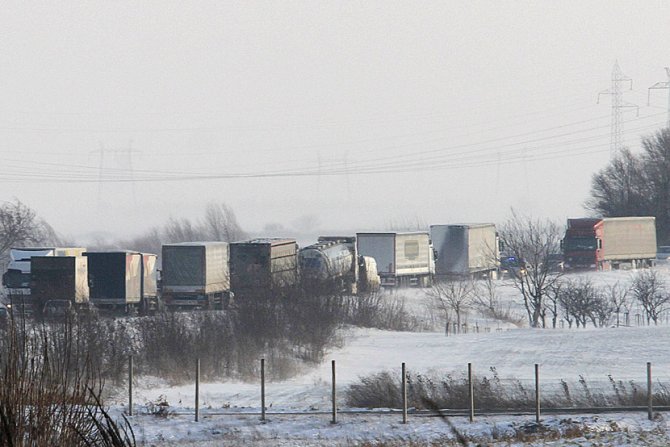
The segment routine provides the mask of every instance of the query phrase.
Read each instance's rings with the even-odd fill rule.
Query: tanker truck
[[[379,288],[379,280],[374,259],[357,255],[356,237],[326,236],[321,236],[316,243],[301,249],[299,253],[299,264],[302,283],[307,290],[332,291],[339,291],[353,294],[373,291]]]

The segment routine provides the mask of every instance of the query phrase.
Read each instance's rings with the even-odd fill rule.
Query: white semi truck
[[[357,249],[360,256],[370,257],[375,259],[382,287],[416,286],[421,287],[429,287],[432,283],[432,279],[435,269],[432,246],[428,232],[366,232],[357,234]]]
[[[481,223],[479,224],[463,224],[431,225],[430,230],[431,239],[435,253],[436,276],[441,278],[452,277],[462,277],[471,275],[484,274],[494,275],[499,267],[499,243],[495,225],[490,223]]]

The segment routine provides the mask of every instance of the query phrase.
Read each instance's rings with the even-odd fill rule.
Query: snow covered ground
[[[262,424],[256,416],[220,416],[204,417],[199,423],[181,415],[165,419],[152,416],[134,416],[132,420],[137,440],[147,445],[187,445],[200,447],[226,445],[271,446],[356,446],[459,445],[452,427],[471,441],[466,445],[509,446],[604,446],[659,447],[670,445],[669,424],[662,418],[648,422],[646,415],[628,414],[610,414],[598,416],[551,416],[542,418],[542,427],[536,426],[532,417],[510,416],[479,417],[472,424],[464,417],[450,418],[449,423],[439,418],[417,417],[411,418],[403,425],[399,415],[386,416],[370,415],[340,416],[338,424],[330,424],[328,416],[273,416]]]
[[[582,374],[587,380],[605,383],[609,374],[618,380],[633,380],[642,386],[646,379],[646,362],[652,362],[655,381],[670,382],[670,326],[573,329],[510,329],[508,324],[502,330],[446,336],[441,332],[411,333],[352,328],[347,330],[344,345],[329,354],[327,361],[290,380],[266,383],[266,404],[271,412],[324,412],[310,415],[272,414],[266,424],[261,424],[257,415],[244,415],[239,413],[260,411],[260,384],[235,382],[201,384],[201,422],[193,422],[194,384],[172,387],[159,378],[139,377],[134,396],[140,415],[131,419],[139,440],[148,444],[201,445],[218,445],[226,440],[253,445],[355,445],[364,442],[404,445],[411,441],[420,444],[454,440],[448,424],[438,418],[412,416],[408,425],[402,425],[400,415],[357,414],[340,416],[340,424],[330,425],[331,358],[337,361],[338,402],[343,409],[346,388],[363,376],[386,370],[399,372],[403,361],[411,372],[464,375],[469,361],[474,364],[475,374],[491,375],[489,367],[495,367],[501,378],[515,378],[531,383],[534,363],[540,364],[542,385],[550,387],[561,379],[575,383]],[[588,416],[547,416],[543,421],[553,434],[520,436],[517,431],[533,430],[523,425],[533,421],[531,416],[479,417],[474,425],[461,418],[452,418],[458,429],[491,445],[585,445],[669,445],[668,426],[663,418],[650,423],[644,414]],[[610,272],[590,275],[597,284],[610,284],[616,281],[630,281],[630,272]],[[145,403],[167,401],[173,416],[162,418],[147,413]],[[120,411],[127,399],[121,389],[111,402],[113,410]],[[407,296],[416,303],[422,303],[421,292],[412,291]],[[505,297],[513,299],[514,291],[505,287]]]

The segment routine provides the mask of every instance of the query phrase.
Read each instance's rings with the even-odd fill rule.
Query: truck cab
[[[583,218],[579,219],[568,219],[568,224],[564,238],[561,242],[564,266],[567,269],[595,269],[597,265],[598,254],[597,251],[602,248],[602,244],[596,236],[595,225],[602,219]]]

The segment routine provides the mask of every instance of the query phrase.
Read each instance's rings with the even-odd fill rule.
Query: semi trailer
[[[374,258],[375,260],[382,287],[416,286],[421,287],[427,287],[431,285],[435,267],[430,239],[428,232],[368,232],[364,233],[357,233],[357,248],[359,255]]]
[[[165,305],[171,308],[195,308],[220,309],[227,306],[230,300],[229,247],[227,242],[184,242],[182,243],[162,245],[161,296]]]

